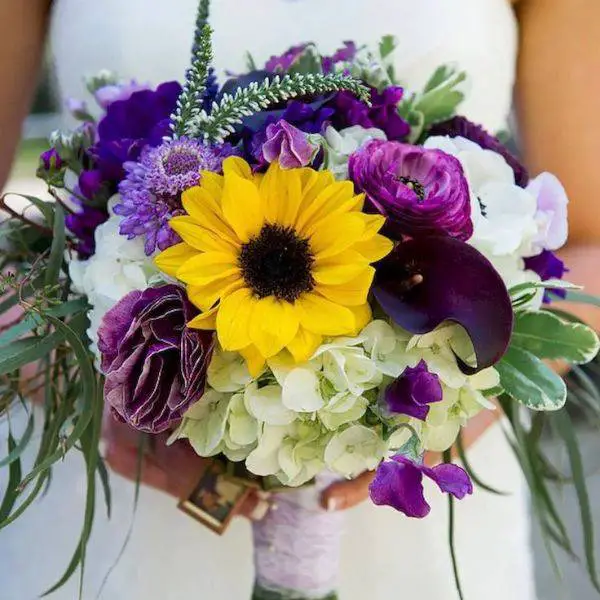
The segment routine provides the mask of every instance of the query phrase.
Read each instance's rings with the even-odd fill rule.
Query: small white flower
[[[376,468],[383,458],[386,451],[386,445],[376,432],[361,425],[353,425],[341,432],[336,434],[329,442],[325,450],[324,460],[330,468],[349,478],[355,477],[367,470],[372,470]]]
[[[290,371],[285,379],[283,387],[282,398],[283,405],[292,411],[299,412],[313,412],[322,408],[325,402],[321,394],[319,377],[314,370],[304,367],[299,367]]]
[[[282,388],[278,385],[269,385],[259,388],[257,382],[253,382],[246,387],[244,395],[246,408],[249,414],[256,418],[258,421],[263,422],[269,425],[287,425],[293,422],[296,418],[296,413],[284,404],[282,394]]]

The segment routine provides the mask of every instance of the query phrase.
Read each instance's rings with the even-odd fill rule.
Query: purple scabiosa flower
[[[166,285],[161,287],[131,292],[106,313],[98,332],[98,346],[102,356],[101,366],[105,377],[104,396],[116,417],[140,431],[159,434],[181,419],[191,404],[199,400],[204,391],[207,370],[214,346],[214,336],[212,332],[190,329],[185,324],[199,313],[188,300],[184,289],[175,285]]]
[[[413,461],[406,457],[398,455],[387,461],[381,463],[378,468],[374,479],[369,488],[371,500],[377,505],[385,505],[390,506],[409,517],[423,518],[429,514],[431,508],[425,499],[423,491],[423,476],[428,477],[436,483],[442,492],[450,494],[459,500],[473,493],[473,486],[467,473],[459,466],[452,464],[441,464],[431,468]]]
[[[279,56],[275,55],[270,58],[265,65],[264,70],[270,73],[285,73],[298,61],[310,45],[309,43],[305,43],[289,48],[286,52]]]
[[[374,140],[364,145],[349,158],[349,176],[360,192],[365,192],[373,208],[387,218],[386,235],[400,240],[403,236],[418,237],[433,235],[447,235],[464,241],[470,238],[473,232],[469,189],[459,160],[441,151],[386,140]]]
[[[332,125],[338,130],[358,124],[364,128],[377,128],[383,130],[389,140],[403,141],[410,132],[410,125],[398,114],[398,106],[403,96],[403,87],[391,86],[380,92],[372,86],[370,93],[372,106],[367,105],[350,92],[346,91],[339,92],[328,102],[327,106],[333,109]]]
[[[415,368],[407,367],[401,375],[386,388],[384,397],[388,410],[392,413],[407,415],[424,421],[429,413],[429,404],[439,402],[443,399],[443,393],[438,375],[430,373],[424,360],[421,360]]]
[[[114,206],[114,213],[124,217],[120,226],[120,233],[131,239],[137,236],[145,236],[145,253],[151,255],[157,248],[163,250],[180,241],[179,236],[171,228],[168,223],[172,217],[183,213],[181,201],[181,192],[199,184],[202,170],[220,171],[224,157],[234,153],[230,146],[211,147],[196,140],[183,138],[176,140],[170,140],[155,148],[145,148],[139,162],[129,162],[124,165],[128,175],[119,186],[122,201]]]
[[[353,61],[357,52],[357,48],[355,42],[351,41],[345,41],[342,48],[340,48],[331,56],[322,58],[322,69],[325,74],[332,73],[334,65],[335,65],[341,62],[346,63]]]
[[[181,92],[181,86],[176,81],[160,84],[155,91],[143,90],[132,93],[129,98],[112,102],[108,107],[106,114],[98,124],[98,141],[90,151],[105,180],[120,181],[125,175],[123,167],[124,162],[137,160],[146,145],[156,146],[162,143],[163,137],[169,133],[169,119],[176,106],[176,102]]]
[[[278,160],[282,168],[287,169],[304,167],[310,165],[314,159],[320,148],[320,144],[311,141],[310,136],[282,119],[276,123],[272,123],[266,127],[266,140],[262,147],[263,159],[270,163]]]
[[[568,270],[565,266],[563,261],[556,256],[552,251],[545,250],[536,256],[530,257],[524,259],[526,269],[533,271],[539,275],[542,281],[546,281],[552,279],[562,279],[564,275]],[[552,294],[562,298],[566,298],[566,290],[558,288],[551,290]],[[545,303],[551,303],[552,297],[548,290],[545,290],[543,299]]]
[[[463,137],[476,143],[483,148],[491,150],[503,156],[509,165],[514,170],[516,184],[521,187],[526,187],[529,181],[529,177],[528,172],[516,156],[503,144],[494,136],[489,133],[482,127],[470,121],[464,117],[456,116],[449,120],[434,125],[429,132],[429,136],[436,136]]]

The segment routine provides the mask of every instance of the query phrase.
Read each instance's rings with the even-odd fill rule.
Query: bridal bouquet
[[[348,42],[332,56],[323,56],[313,44],[299,45],[218,85],[213,70],[207,2],[201,2],[192,60],[183,85],[171,81],[154,88],[101,75],[88,82],[101,113],[71,100],[70,109],[83,123],[73,133],[54,135],[38,169],[54,199],[51,203],[31,198],[40,215],[16,215],[6,225],[3,310],[22,304],[14,325],[0,333],[0,374],[4,375],[5,404],[24,393],[18,369],[38,360],[38,381],[45,392],[46,425],[34,471],[23,478],[15,467],[28,437],[8,439],[12,483],[0,511],[3,525],[17,518],[42,488],[52,464],[78,443],[86,457],[89,489],[82,543],[65,577],[73,573],[87,541],[96,479],[106,484],[106,473],[97,449],[103,405],[118,419],[146,434],[170,433],[170,441],[185,439],[199,455],[243,464],[249,478],[268,480],[291,490],[276,492],[276,509],[255,526],[256,599],[335,599],[341,516],[320,508],[317,493],[330,482],[375,470],[369,493],[374,504],[390,506],[408,517],[424,518],[430,509],[423,493],[422,478],[431,478],[452,502],[471,494],[478,480],[462,451],[460,430],[481,411],[504,409],[512,442],[533,488],[537,488],[539,451],[529,443],[541,411],[558,411],[566,403],[567,387],[544,359],[561,359],[576,365],[591,361],[600,347],[596,333],[554,304],[567,294],[587,298],[561,279],[566,269],[555,253],[567,240],[567,195],[557,178],[546,172],[533,178],[499,140],[457,113],[465,75],[445,66],[437,70],[422,91],[407,92],[391,64],[394,40],[385,37],[375,52]],[[545,528],[560,542],[564,534],[547,499],[537,503]],[[423,456],[428,451],[443,453],[443,463],[428,467]],[[558,427],[572,441],[565,411]],[[464,466],[451,463],[452,446],[457,447]],[[18,507],[17,500],[34,481],[34,489]]]

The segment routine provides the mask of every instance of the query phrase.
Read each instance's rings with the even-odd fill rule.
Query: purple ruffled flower
[[[188,408],[202,396],[205,386],[206,374],[214,346],[214,336],[212,332],[189,329],[185,324],[198,313],[187,299],[185,290],[174,284],[131,292],[106,314],[99,329],[99,348],[102,355],[102,370],[105,375],[104,398],[118,418],[138,430],[150,433],[161,433],[180,420]]]
[[[364,128],[378,128],[384,131],[389,140],[404,141],[410,132],[410,125],[398,114],[398,106],[403,96],[403,87],[391,86],[380,92],[372,86],[370,93],[372,105],[370,107],[349,91],[339,91],[327,105],[333,109],[332,125],[339,130],[358,124]]]
[[[296,63],[304,53],[310,44],[309,43],[305,43],[289,48],[286,52],[281,55],[275,55],[270,58],[265,65],[264,70],[272,73],[285,73]]]
[[[313,161],[320,148],[320,144],[312,142],[307,134],[287,122],[283,119],[275,123],[268,125],[266,129],[266,140],[262,147],[263,158],[269,163],[271,163],[278,160],[282,168],[287,169],[306,167]]]
[[[378,468],[374,479],[369,488],[371,500],[377,505],[385,505],[390,506],[409,517],[422,518],[428,515],[431,509],[424,497],[422,481],[424,475],[434,481],[442,492],[452,494],[457,500],[473,493],[473,486],[467,473],[459,466],[452,464],[441,464],[431,468],[413,461],[403,456],[398,455],[387,461],[381,463]]]
[[[515,155],[512,153],[494,136],[490,134],[482,127],[470,121],[464,117],[456,116],[449,120],[434,125],[429,131],[429,135],[434,136],[464,137],[476,143],[483,148],[491,150],[503,156],[509,165],[514,170],[516,184],[521,187],[526,187],[529,181],[529,175],[526,169]]]
[[[357,50],[355,42],[351,41],[345,41],[343,47],[338,49],[332,56],[322,58],[322,69],[325,74],[331,73],[335,64],[344,63],[352,62],[356,56]]]
[[[170,227],[168,223],[172,217],[183,213],[180,193],[199,184],[202,170],[220,171],[225,157],[234,153],[230,146],[210,147],[196,140],[183,138],[176,140],[170,140],[155,148],[145,148],[139,162],[129,162],[124,164],[128,177],[118,186],[122,201],[114,206],[114,212],[124,217],[120,226],[120,233],[131,239],[138,236],[145,236],[145,253],[151,255],[158,246],[161,251],[179,242],[180,238]]]
[[[464,241],[471,237],[473,230],[469,190],[461,165],[457,159],[439,150],[430,150],[406,144],[381,140],[374,140],[364,145],[349,158],[349,176],[359,190],[366,193],[374,209],[387,217],[386,234],[399,240],[403,236],[418,237],[434,235],[447,235]]]
[[[539,255],[525,258],[524,260],[526,269],[533,271],[539,275],[542,281],[546,281],[552,279],[562,279],[564,275],[568,270],[565,266],[563,261],[556,256],[552,251],[544,250]],[[564,298],[566,297],[566,290],[559,288],[551,290],[552,294]],[[548,291],[544,291],[544,303],[551,303],[552,297]]]
[[[176,81],[160,84],[155,91],[145,90],[134,92],[128,99],[114,101],[108,106],[106,114],[98,125],[98,141],[91,151],[104,180],[120,181],[125,175],[123,167],[125,162],[137,160],[146,145],[156,146],[161,144],[164,136],[169,134],[169,119],[176,106],[176,102],[181,92],[181,86]]]
[[[386,388],[384,397],[388,410],[392,413],[403,414],[425,421],[430,409],[429,404],[440,402],[443,398],[442,386],[437,375],[429,372],[425,361],[421,360],[415,368],[407,367],[401,375]]]

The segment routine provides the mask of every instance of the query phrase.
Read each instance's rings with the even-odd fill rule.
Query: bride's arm
[[[0,23],[2,27],[0,38],[0,188],[1,191],[11,167],[14,150],[20,137],[22,123],[29,109],[36,83],[38,71],[43,51],[46,31],[49,18],[51,0],[1,0],[0,5]]]

